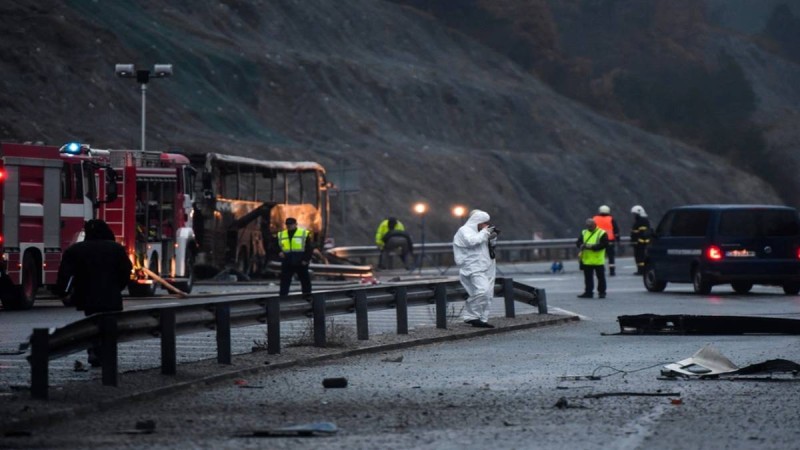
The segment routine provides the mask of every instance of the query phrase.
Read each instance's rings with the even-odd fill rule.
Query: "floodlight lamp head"
[[[172,76],[173,73],[172,64],[155,64],[152,77],[157,78],[163,78]]]
[[[136,72],[135,69],[134,64],[116,64],[115,68],[115,72],[117,76],[124,78],[131,78],[136,76]]]

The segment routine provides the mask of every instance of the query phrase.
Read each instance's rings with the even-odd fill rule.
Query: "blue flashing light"
[[[86,154],[88,153],[89,147],[88,145],[82,144],[79,142],[69,142],[61,147],[59,151],[61,153],[73,156],[77,155]]]
[[[73,155],[77,155],[81,153],[81,151],[82,147],[80,143],[76,142],[71,142],[65,145],[65,152]]]

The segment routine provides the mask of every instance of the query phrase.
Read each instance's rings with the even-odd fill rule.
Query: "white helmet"
[[[601,214],[610,214],[611,210],[609,206],[605,205],[601,205],[598,209],[598,213]]]
[[[642,217],[647,217],[647,215],[643,207],[639,205],[636,205],[632,207],[631,212],[632,213]]]

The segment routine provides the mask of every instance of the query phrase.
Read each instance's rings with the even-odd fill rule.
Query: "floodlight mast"
[[[146,149],[146,98],[147,84],[151,78],[164,78],[169,77],[173,74],[172,64],[155,64],[152,73],[148,70],[141,69],[137,70],[133,64],[116,64],[115,69],[116,75],[122,78],[135,78],[137,82],[141,85],[141,150],[143,153]]]

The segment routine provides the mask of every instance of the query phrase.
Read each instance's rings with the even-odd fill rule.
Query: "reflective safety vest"
[[[382,250],[385,244],[384,237],[389,231],[405,231],[404,225],[398,220],[393,230],[389,230],[388,219],[384,219],[380,224],[376,232],[375,239],[376,245]]]
[[[297,252],[302,252],[305,250],[306,240],[309,234],[307,230],[298,227],[290,240],[288,230],[284,230],[278,233],[278,239],[282,253]]]
[[[584,265],[597,266],[605,265],[605,249],[597,250],[583,249],[580,257],[581,261]],[[594,231],[584,230],[582,232],[582,240],[585,245],[593,245],[599,243],[600,239],[605,233],[602,229],[598,227]]]
[[[610,241],[614,241],[616,237],[613,232],[613,217],[610,215],[594,215],[593,219],[598,227],[606,232]]]

